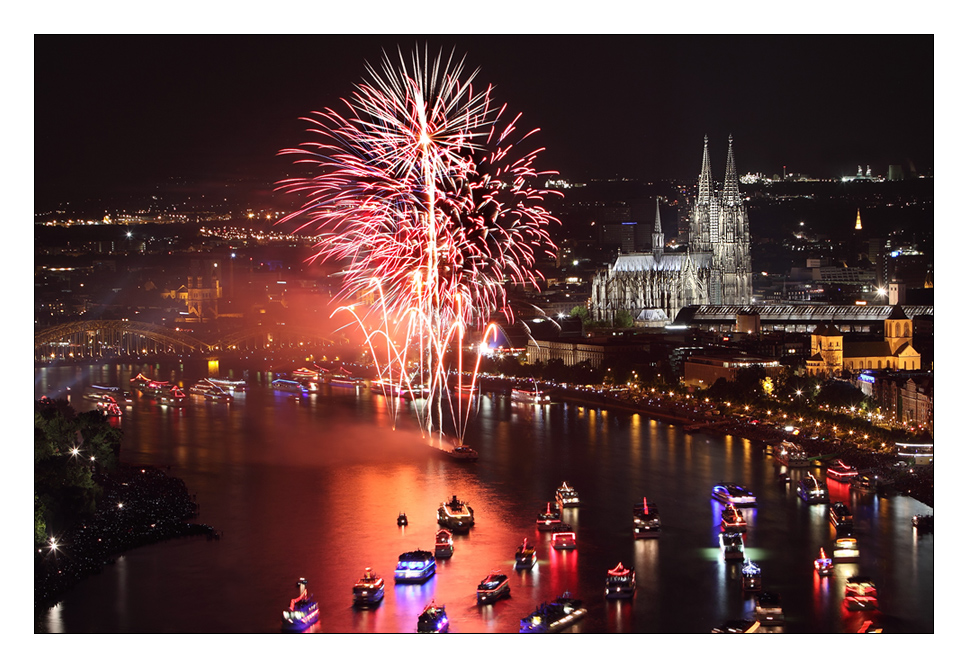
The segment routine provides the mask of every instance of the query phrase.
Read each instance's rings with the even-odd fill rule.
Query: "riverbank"
[[[95,513],[89,520],[58,537],[56,548],[42,547],[35,557],[34,611],[44,610],[56,604],[67,590],[86,577],[99,572],[127,550],[175,538],[203,536],[210,540],[219,538],[219,533],[211,526],[185,521],[198,516],[198,506],[182,480],[168,475],[155,467],[135,467],[122,464],[109,475],[95,474],[95,480],[104,490]]]

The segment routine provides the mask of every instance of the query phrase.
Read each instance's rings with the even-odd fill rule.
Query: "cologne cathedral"
[[[620,254],[616,261],[593,278],[591,309],[593,319],[610,320],[620,311],[627,311],[638,324],[662,324],[671,322],[682,307],[693,305],[750,305],[752,300],[750,241],[747,210],[740,192],[731,136],[728,145],[726,172],[722,190],[716,193],[712,177],[706,136],[697,195],[690,221],[688,243],[686,252],[665,252],[658,200],[651,253]]]

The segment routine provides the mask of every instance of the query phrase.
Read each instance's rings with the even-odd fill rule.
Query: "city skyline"
[[[540,128],[537,144],[546,148],[537,165],[573,180],[614,177],[693,180],[704,136],[709,136],[712,163],[724,163],[728,136],[733,136],[740,172],[803,173],[825,179],[854,174],[859,166],[884,174],[892,163],[926,174],[934,170],[933,123],[933,36],[849,35],[825,36],[483,36],[76,36],[35,36],[35,212],[80,197],[108,198],[130,192],[147,192],[165,183],[194,192],[210,192],[228,182],[247,181],[268,198],[270,184],[294,172],[291,161],[277,153],[304,140],[307,124],[299,118],[326,107],[337,108],[365,77],[365,63],[378,64],[384,50],[408,53],[417,44],[465,58],[466,72],[480,71],[474,83],[494,86],[493,98],[521,116],[520,127]]]

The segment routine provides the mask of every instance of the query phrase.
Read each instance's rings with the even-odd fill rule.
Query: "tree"
[[[634,321],[632,316],[627,310],[620,310],[616,312],[613,320],[614,326],[618,328],[630,328],[634,326]]]
[[[586,307],[581,305],[573,308],[570,312],[570,316],[580,318],[584,327],[589,325],[592,321],[591,315]]]

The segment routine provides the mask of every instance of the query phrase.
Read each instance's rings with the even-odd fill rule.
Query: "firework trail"
[[[462,408],[460,390],[453,401],[445,382],[452,371],[445,362],[450,345],[457,346],[458,380],[461,384],[461,347],[468,329],[483,330],[496,312],[514,319],[506,299],[506,282],[536,286],[542,277],[535,266],[538,256],[555,254],[547,228],[557,222],[544,207],[544,198],[553,192],[531,186],[553,172],[535,172],[534,162],[541,148],[517,156],[521,141],[538,130],[519,135],[516,126],[519,116],[506,121],[506,108],[493,103],[490,86],[478,91],[471,86],[477,71],[464,78],[464,61],[453,56],[430,58],[416,50],[408,62],[400,51],[396,60],[385,54],[380,69],[367,64],[367,77],[344,102],[343,114],[328,108],[305,119],[315,140],[281,151],[313,169],[314,176],[281,180],[276,188],[305,197],[305,205],[279,222],[301,220],[298,229],[315,228],[322,238],[311,260],[336,260],[345,267],[341,297],[357,304],[348,308],[364,332],[382,378],[403,389],[419,386],[430,395],[418,417],[428,433],[442,429],[444,403],[449,406],[459,442],[469,415]],[[369,319],[358,314],[364,303],[375,316]]]

